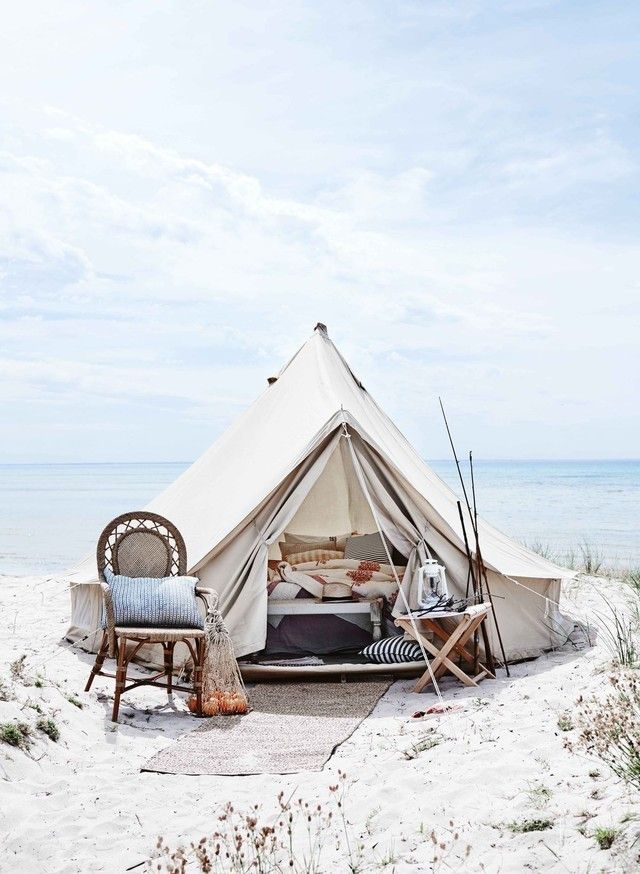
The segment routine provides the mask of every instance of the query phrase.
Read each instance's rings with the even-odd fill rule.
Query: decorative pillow
[[[307,562],[322,562],[335,559],[342,559],[344,555],[343,551],[317,548],[301,552],[289,554],[286,559],[290,565],[295,565]],[[298,547],[304,546],[301,544],[297,544]]]
[[[110,588],[113,605],[115,625],[125,627],[148,627],[204,629],[204,620],[195,593],[195,588],[199,581],[196,577],[180,576],[160,578],[132,578],[121,575],[116,575],[106,567],[103,574]]]
[[[329,541],[333,544],[332,548],[344,551],[347,538],[358,533],[354,532],[336,536],[310,535],[300,535],[287,532],[284,533],[284,539],[286,543],[294,543],[303,544],[309,548],[314,548],[320,543]]]
[[[386,664],[403,663],[424,660],[421,649],[417,642],[405,640],[403,634],[377,641],[364,648],[360,653],[370,661],[379,664]]]
[[[385,563],[389,563],[380,532],[347,538],[344,559],[357,560],[367,560]],[[388,544],[390,552],[392,547]]]
[[[288,555],[305,552],[311,549],[316,550],[316,549],[336,551],[337,547],[331,540],[318,541],[312,544],[302,544],[298,542],[288,543],[283,541],[279,542],[279,545],[282,559],[290,560]]]

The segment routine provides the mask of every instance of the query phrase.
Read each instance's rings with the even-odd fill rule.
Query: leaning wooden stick
[[[474,523],[474,518],[468,496],[466,487],[455,447],[441,397],[439,401],[445,425],[459,477],[469,517],[471,521],[476,541],[476,558],[479,550],[478,534],[477,527]],[[505,669],[507,676],[510,676],[509,668],[495,611],[492,609],[493,618],[497,633]],[[482,589],[482,578],[478,581],[481,595],[483,596]],[[488,589],[488,581],[485,569],[484,580]],[[493,608],[493,602],[489,588],[488,594]],[[464,528],[464,523],[462,519],[461,520]]]
[[[473,462],[472,452],[470,450],[469,455],[470,470],[472,489],[474,517],[474,532],[476,543],[476,555],[478,562],[479,574],[483,577],[487,592],[492,608],[492,612],[497,634],[505,669],[506,675],[510,677],[510,672],[500,630],[495,612],[493,599],[489,584],[486,568],[483,560],[479,542],[477,509],[475,485]]]
[[[472,579],[475,580],[473,569],[472,555],[469,546],[462,508],[461,502],[457,500],[457,504],[462,530],[466,553],[471,571]],[[486,660],[491,672],[495,674],[495,666],[487,629],[484,621],[481,625]],[[474,581],[474,592],[476,592],[476,603],[483,603],[484,597],[481,586],[476,586]],[[476,631],[474,638],[474,668],[477,669],[478,651],[478,637]]]

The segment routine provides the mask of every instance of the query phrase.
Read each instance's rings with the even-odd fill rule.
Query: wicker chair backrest
[[[181,534],[173,524],[158,514],[145,511],[122,514],[110,522],[103,531],[98,541],[97,552],[97,565],[100,578],[104,580],[104,570],[107,566],[113,573],[133,577],[149,577],[156,578],[183,575],[187,572],[186,548]]]

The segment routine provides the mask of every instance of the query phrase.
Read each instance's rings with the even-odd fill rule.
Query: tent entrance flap
[[[287,531],[297,535],[337,536],[354,532],[361,533],[370,533],[376,530],[374,519],[360,484],[347,447],[344,440],[340,439],[335,447],[324,468],[293,517],[286,526]],[[277,540],[269,548],[269,558],[275,559],[281,558]]]

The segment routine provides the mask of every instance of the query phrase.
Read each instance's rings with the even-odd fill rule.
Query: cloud
[[[105,3],[95,14],[114,49],[109,66],[96,63],[96,22],[65,9],[45,25],[16,12],[15,34],[25,32],[29,51],[23,60],[11,39],[2,64],[22,72],[14,99],[0,107],[5,122],[0,137],[0,394],[26,438],[7,432],[4,457],[83,453],[89,431],[92,457],[108,456],[116,444],[100,435],[105,413],[122,421],[118,453],[127,458],[127,436],[157,425],[156,458],[189,457],[264,386],[264,378],[292,354],[320,319],[368,386],[430,456],[447,451],[433,420],[432,401],[442,392],[468,434],[481,421],[485,454],[510,455],[509,419],[516,423],[518,446],[552,445],[554,422],[569,420],[564,408],[598,409],[591,455],[621,400],[618,371],[634,380],[632,327],[639,256],[632,232],[638,209],[629,193],[638,174],[634,143],[625,120],[634,116],[626,64],[634,63],[625,15],[581,14],[542,0],[461,3],[336,4],[323,15],[312,4],[277,5],[268,13],[251,2],[213,13],[204,5],[185,17],[147,5],[120,17]],[[76,419],[84,436],[57,449],[46,442],[47,427],[65,430]]]

